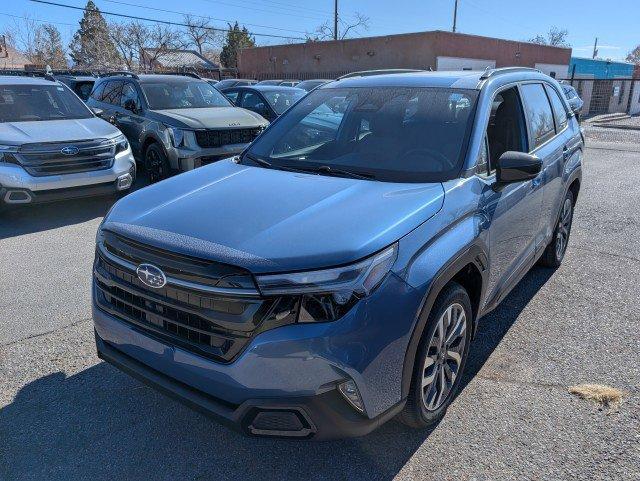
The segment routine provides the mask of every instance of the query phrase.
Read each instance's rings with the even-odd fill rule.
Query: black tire
[[[454,281],[446,285],[438,296],[429,314],[418,350],[414,367],[410,390],[405,407],[398,417],[401,422],[413,428],[427,428],[438,423],[445,414],[448,407],[458,391],[468,356],[473,326],[473,317],[469,295],[463,287]],[[427,356],[433,358],[433,344],[440,319],[452,306],[459,306],[463,309],[466,320],[464,332],[460,333],[460,340],[464,339],[464,344],[460,349],[460,361],[454,377],[450,387],[440,404],[434,405],[432,409],[428,409],[429,395],[437,386],[422,388],[423,379],[432,365],[437,370],[438,361],[427,366]],[[446,360],[439,368],[444,369],[444,365],[451,361]],[[436,371],[435,377],[439,376],[440,371]],[[450,353],[449,346],[444,350]],[[438,379],[434,379],[433,383],[437,383]],[[448,364],[450,373],[452,367]]]
[[[539,262],[542,266],[556,268],[560,266],[564,257],[569,239],[572,225],[574,201],[573,193],[569,190],[564,198],[556,224],[551,241],[547,246],[541,257]],[[567,214],[566,209],[569,209]]]
[[[170,165],[167,157],[162,148],[157,142],[152,143],[146,148],[144,156],[144,164],[151,184],[162,180],[170,176],[171,172]]]

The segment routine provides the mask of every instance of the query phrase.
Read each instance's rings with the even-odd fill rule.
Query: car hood
[[[228,159],[166,180],[130,194],[117,203],[103,224],[103,228],[166,250],[244,267],[255,273],[276,272],[311,269],[345,264],[365,257],[395,242],[439,211],[445,198],[442,184],[400,184],[299,173],[239,165]]]
[[[0,144],[9,145],[20,145],[28,143],[40,143],[74,141],[99,138],[112,138],[120,133],[112,124],[93,116],[93,118],[41,121],[13,122],[0,123]]]
[[[256,127],[264,125],[269,123],[262,117],[258,114],[245,109],[234,107],[213,107],[211,108],[195,108],[160,110],[156,110],[152,111],[159,117],[159,120],[176,127],[184,128],[203,129],[211,129],[237,127]]]

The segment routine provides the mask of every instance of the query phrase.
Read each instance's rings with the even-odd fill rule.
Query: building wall
[[[569,66],[566,64],[556,64],[540,63],[536,63],[535,68],[539,69],[544,73],[553,77],[557,79],[568,79]]]
[[[575,65],[575,77],[589,77],[597,79],[609,79],[622,77],[631,78],[634,72],[634,65],[629,63],[609,61],[585,58],[571,57],[569,65],[569,72],[571,76]]]
[[[453,71],[468,70],[485,70],[487,67],[494,68],[496,63],[494,60],[482,59],[477,59],[443,56],[438,56],[436,59],[436,70],[444,71],[449,70]]]
[[[463,59],[493,63],[497,67],[517,65],[533,67],[537,64],[569,65],[571,50],[528,43],[439,31],[352,39],[249,48],[240,51],[238,63],[240,74],[247,77],[266,78],[289,78],[294,76],[308,78],[321,76],[332,77],[346,73],[360,70],[398,68],[425,69],[438,68],[438,57]]]

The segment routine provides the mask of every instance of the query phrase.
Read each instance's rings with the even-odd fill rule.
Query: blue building
[[[634,64],[618,61],[600,60],[587,58],[571,57],[569,65],[569,75],[578,78],[608,79],[621,78],[630,78],[633,76]]]

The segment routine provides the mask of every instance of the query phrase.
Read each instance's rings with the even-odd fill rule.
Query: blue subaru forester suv
[[[556,268],[564,257],[581,180],[583,136],[557,81],[533,69],[505,68],[476,72],[424,72],[350,76],[322,86],[303,98],[268,128],[241,155],[169,179],[129,195],[114,206],[98,230],[93,289],[93,306],[98,356],[164,392],[251,435],[327,439],[366,434],[395,415],[412,427],[427,427],[440,419],[457,392],[478,319],[495,307],[536,262]]]

